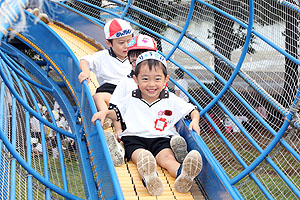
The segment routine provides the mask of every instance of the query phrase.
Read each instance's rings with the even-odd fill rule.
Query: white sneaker
[[[181,173],[176,179],[174,185],[175,190],[181,193],[184,193],[189,192],[192,186],[194,178],[201,172],[202,168],[202,160],[201,156],[199,152],[195,150],[191,150],[193,151],[190,151],[184,160],[182,165],[182,169]]]
[[[180,163],[182,163],[184,159],[188,153],[187,148],[187,144],[184,138],[178,135],[176,135],[171,138],[170,143],[171,149],[173,150],[176,160]]]
[[[40,12],[38,8],[34,8],[31,13],[35,16],[38,17],[40,13]]]
[[[122,165],[124,161],[125,151],[124,147],[118,142],[114,135],[110,132],[104,132],[107,143],[110,153],[112,159],[115,166],[120,166]]]
[[[50,21],[48,15],[44,13],[40,13],[38,16],[38,18],[40,18],[44,23],[48,24]]]
[[[146,187],[150,195],[155,196],[161,195],[163,191],[163,185],[161,181],[157,175],[156,166],[156,161],[154,157],[151,152],[147,151],[148,150],[144,150],[139,153],[137,161],[137,168],[139,173],[143,179]]]
[[[112,125],[112,120],[108,118],[106,118],[103,124],[103,128],[102,126],[103,130],[110,128]]]

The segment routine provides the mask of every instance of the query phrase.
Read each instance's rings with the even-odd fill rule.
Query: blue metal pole
[[[287,120],[285,120],[281,128],[272,141],[267,147],[261,154],[261,155],[257,157],[255,161],[254,161],[246,168],[239,174],[231,180],[231,184],[235,184],[243,178],[248,174],[262,162],[269,154],[274,148],[280,140],[285,132],[285,131],[289,125],[289,122],[294,114],[295,113],[291,112],[287,115]],[[296,97],[297,95],[297,99],[299,95],[299,91],[298,90]],[[293,105],[294,107],[295,103],[295,101]]]
[[[31,158],[32,154],[31,149],[31,143],[30,126],[30,122],[29,118],[30,118],[29,114],[27,110],[25,110],[25,123],[26,141],[26,146],[27,164],[31,166],[32,162],[31,164],[32,159]],[[27,180],[27,197],[28,199],[32,199],[33,198],[32,187],[32,176],[30,175],[28,175]],[[26,95],[20,82],[17,78],[16,81],[20,90],[22,96],[25,102],[27,103],[27,100]],[[4,62],[2,62],[2,63],[4,67]],[[12,82],[12,79],[11,80]]]
[[[66,191],[68,191],[68,187],[66,173],[64,162],[62,147],[60,138],[60,134],[57,132],[56,131],[57,143],[57,147],[58,145],[60,163],[62,175],[62,178],[65,192]],[[54,124],[56,125],[56,121],[49,105],[44,95],[38,87],[37,85],[36,88],[36,89],[39,95],[42,99],[42,100],[45,104],[47,108],[50,112],[48,112],[50,116],[53,123]],[[25,77],[27,81],[28,80],[32,80],[29,82],[34,82],[28,74],[26,74],[26,72],[20,68],[20,67],[14,60],[10,59],[9,59],[14,65],[19,67],[23,73],[22,73],[18,70],[15,71],[19,71],[19,75],[22,74],[22,77]],[[27,82],[23,81],[29,91],[30,90],[32,89],[28,86]],[[46,145],[45,144],[45,149],[47,149]],[[48,88],[52,91],[54,90],[52,89]],[[44,131],[44,129],[40,129],[43,131]],[[41,131],[42,135],[44,135],[46,134],[43,134]],[[44,145],[43,148],[44,150]]]
[[[26,109],[34,116],[44,124],[48,126],[56,131],[61,133],[61,134],[65,135],[74,139],[74,135],[60,128],[59,128],[46,120],[42,117],[29,106],[27,105],[25,101],[21,98],[20,97],[16,91],[14,91],[12,86],[7,79],[4,74],[3,70],[0,67],[0,74],[5,82],[7,87],[9,88],[11,92],[22,105],[25,109]],[[3,55],[1,51],[0,52],[1,57],[3,57]]]
[[[15,199],[16,197],[16,161],[17,160],[13,159],[11,161],[11,178],[10,176],[11,181],[10,186],[10,197],[11,199]],[[16,147],[16,131],[17,127],[16,122],[16,100],[13,96],[12,103],[12,139],[11,137],[12,145],[15,149]]]
[[[59,154],[59,158],[60,162],[61,172],[64,189],[66,191],[68,191],[68,187],[66,173],[64,162],[62,146],[61,142],[60,135],[57,131],[56,133],[57,143]],[[42,98],[43,102],[47,102],[47,101],[42,92],[37,88],[38,93],[41,98]],[[50,114],[51,120],[52,120],[54,124],[56,124],[54,116],[52,112],[47,112]],[[46,104],[47,110],[51,111],[51,109],[48,103]]]
[[[47,180],[49,180],[48,163],[47,154],[47,150],[45,137],[44,126],[41,122],[40,124],[40,128],[42,148],[44,150],[42,151],[43,155],[42,160],[43,158],[43,163],[44,175]],[[38,104],[34,95],[31,89],[25,80],[23,82],[29,93],[34,104],[36,108],[37,113],[41,116],[40,107],[39,109]],[[46,199],[50,199],[51,197],[50,190],[48,189],[46,189]],[[14,79],[18,82],[19,82],[19,78],[17,77],[13,71]],[[23,90],[23,87],[20,83],[19,86],[20,90]],[[7,58],[7,61],[10,65],[11,66],[12,64]],[[12,115],[15,117],[16,117],[16,115]]]
[[[182,31],[181,32],[179,37],[173,47],[169,53],[166,57],[166,60],[170,60],[169,59],[173,54],[178,47],[184,36],[189,25],[192,18],[194,9],[195,1],[196,0],[191,0],[189,12],[186,20],[185,25]]]
[[[122,15],[120,17],[122,20],[124,18],[129,8],[132,1],[133,0],[128,0],[128,1],[124,10],[123,11]]]
[[[238,73],[242,65],[248,50],[250,43],[251,36],[252,32],[253,26],[254,9],[253,0],[249,0],[249,20],[247,30],[246,41],[245,39],[244,47],[241,54],[240,58],[236,67],[233,72],[228,81],[224,86],[217,96],[200,112],[200,116],[204,113],[205,113],[214,106],[225,93],[231,85],[233,81]]]
[[[9,181],[5,179],[5,161],[6,163],[5,158],[2,157],[3,147],[3,143],[1,139],[0,142],[0,173],[3,174],[3,179],[0,179],[0,185],[4,186],[3,187],[0,191],[2,194],[4,199],[8,199],[8,193],[4,190],[6,190],[5,186],[7,185],[4,183]],[[2,79],[1,80],[0,97],[0,123],[2,126],[4,119],[4,99],[5,89],[5,85]],[[3,126],[2,127],[1,125],[0,130],[3,130]],[[1,68],[1,64],[0,66]]]
[[[1,139],[8,150],[12,155],[12,156],[16,158],[16,159],[22,167],[35,177],[35,178],[47,187],[54,191],[55,192],[69,199],[73,199],[78,200],[82,198],[80,198],[75,196],[65,191],[53,184],[47,180],[37,172],[30,166],[26,163],[26,162],[19,154],[10,143],[8,139],[2,129],[0,129],[0,139]]]
[[[13,96],[12,99],[12,115],[11,120],[12,118],[11,133],[11,141],[12,145],[16,150],[16,134],[17,130],[16,117],[17,117],[16,110],[16,100]],[[11,163],[10,174],[10,197],[11,199],[15,199],[16,197],[16,160],[14,159],[12,159],[10,165]],[[9,73],[7,69],[6,67],[6,71],[9,76]],[[10,80],[12,83],[12,79],[10,75]],[[3,66],[4,68],[4,65]]]

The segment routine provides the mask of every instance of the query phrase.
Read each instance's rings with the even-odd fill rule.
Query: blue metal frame
[[[90,37],[94,39],[105,48],[108,48],[105,42],[105,37],[103,28],[103,24],[98,23],[98,21],[91,17],[72,8],[61,2],[47,1],[48,2],[44,4],[43,9],[44,7],[43,12],[44,12],[52,19],[57,20],[62,23],[72,28],[77,31],[84,33],[85,35]],[[81,25],[84,24],[84,26]]]
[[[76,85],[80,84],[77,79],[77,76],[74,76],[74,72],[79,74],[79,70],[77,58],[74,57],[73,59],[76,63],[71,71],[67,69],[73,66],[71,65],[66,65],[64,59],[60,58],[56,59],[55,51],[51,50],[51,48],[47,43],[47,48],[42,46],[46,44],[41,44],[42,39],[38,39],[33,41],[39,48],[44,50],[50,58],[54,59],[57,65],[60,66],[60,69],[56,69],[59,74],[61,75],[63,80],[66,81],[66,77],[72,78],[67,84],[69,88],[73,93],[75,98],[81,96],[80,94],[82,90],[79,90],[80,87],[76,87]],[[102,168],[96,167],[98,179],[100,180],[101,174],[104,174],[107,168],[111,171],[108,173],[113,175],[112,177],[113,181],[104,182],[102,177],[102,183],[98,182],[99,189],[102,188],[102,190],[102,195],[106,195],[108,197],[111,195],[119,199],[123,198],[119,183],[111,159],[104,163],[109,166],[104,168],[101,162]],[[94,146],[95,151],[92,151],[92,153],[102,150],[99,147],[99,143],[101,144],[101,141],[104,149],[107,148],[107,153],[103,156],[109,158],[111,157],[108,151],[106,143],[103,143],[105,140],[103,133],[100,132],[100,138],[98,136],[98,140],[101,138],[103,139],[98,143],[97,146]],[[80,99],[77,99],[79,109],[81,113],[83,126],[85,130],[89,126],[84,124],[90,124],[90,118],[84,119],[86,115],[83,115],[81,107],[82,103]],[[55,49],[59,48],[61,49],[68,49],[64,51],[69,53],[74,56],[72,52],[66,47],[62,48],[59,47],[59,43],[65,45],[63,41],[55,42],[55,38],[52,38],[53,43],[55,43]],[[45,34],[41,34],[41,30],[39,30],[39,35],[31,36],[27,36],[28,32],[23,34],[28,38],[35,38],[43,35],[47,35],[48,39],[49,39],[49,34]],[[104,188],[114,188],[113,190],[114,192],[110,194],[103,189]],[[91,133],[84,130],[84,134]],[[97,142],[97,140],[92,141],[87,143]],[[92,104],[93,102],[91,95],[90,97]],[[29,31],[29,33],[34,33],[34,31]],[[51,33],[50,35],[56,35],[55,33]],[[47,26],[40,25],[44,28]],[[76,88],[76,90],[72,90],[72,88]],[[89,90],[86,89],[90,95]],[[66,55],[64,52],[64,56]],[[107,177],[107,173],[105,176]],[[93,112],[88,111],[91,113]],[[60,38],[56,36],[59,39]],[[47,30],[50,31],[52,30]]]
[[[249,1],[249,20],[247,25],[223,11],[202,0],[192,0],[185,26],[182,30],[170,25],[164,20],[150,14],[141,11],[131,6],[133,0],[130,0],[126,3],[114,0],[112,1],[123,6],[121,15],[115,14],[114,12],[93,6],[100,10],[129,21],[134,24],[143,28],[164,40],[174,46],[166,57],[171,62],[181,68],[203,88],[204,88],[213,99],[204,109],[172,78],[169,79],[184,92],[195,104],[200,110],[200,116],[204,116],[224,142],[237,160],[245,169],[231,180],[213,155],[209,150],[204,141],[193,132],[189,132],[186,128],[187,122],[177,125],[188,142],[190,149],[196,149],[200,151],[204,161],[204,169],[199,176],[201,181],[205,186],[206,192],[213,198],[221,198],[213,192],[217,189],[229,197],[236,199],[243,199],[238,190],[234,185],[244,178],[249,175],[268,199],[273,198],[269,192],[253,173],[254,169],[265,160],[279,175],[291,189],[298,198],[300,198],[300,193],[298,189],[286,176],[268,155],[279,142],[284,147],[300,162],[300,156],[286,141],[281,139],[288,126],[294,114],[293,111],[288,112],[274,99],[269,97],[267,93],[253,83],[252,79],[241,72],[240,69],[246,55],[250,43],[250,39],[252,34],[258,37],[271,47],[289,59],[299,65],[300,61],[279,47],[257,32],[253,30],[254,4],[253,0]],[[82,155],[88,158],[87,151],[84,152],[84,143],[78,141],[83,137],[86,137],[92,155],[98,186],[104,192],[103,195],[106,198],[124,199],[120,187],[108,150],[100,123],[97,121],[95,126],[91,125],[90,120],[92,114],[96,112],[95,106],[90,94],[86,80],[83,85],[78,84],[77,75],[80,71],[77,60],[71,51],[57,35],[40,22],[38,26],[30,29],[29,33],[23,33],[26,38],[30,37],[34,38],[32,42],[38,46],[41,50],[51,57],[52,65],[60,76],[73,95],[78,105],[77,114],[81,114],[83,128],[80,132],[77,130],[75,136],[67,133],[57,128],[55,124],[45,122],[41,117],[39,112],[35,112],[30,108],[26,106],[26,97],[21,97],[13,92],[13,86],[4,73],[2,68],[0,72],[6,85],[12,92],[15,97],[12,104],[15,105],[16,99],[23,105],[26,110],[26,120],[29,120],[29,113],[40,119],[41,123],[49,126],[58,132],[57,135],[62,134],[75,138],[81,146]],[[186,32],[192,17],[195,1],[200,3],[218,12],[241,25],[248,30],[243,50],[236,67],[228,60]],[[216,104],[220,106],[223,110],[232,120],[256,149],[261,154],[248,166],[235,150],[231,144],[222,133],[207,112]],[[274,137],[264,151],[247,132],[224,105],[219,100],[229,89],[242,103]],[[236,78],[237,73],[282,114],[287,117],[278,133],[231,87],[232,81]],[[45,8],[45,12],[51,17],[56,17],[64,23],[94,38],[101,43],[105,45],[102,24],[97,23],[94,19],[75,10],[61,3],[50,2]],[[178,49],[179,49],[203,66],[225,85],[220,93],[216,96],[202,83],[194,76],[171,59],[171,55]],[[227,63],[234,70],[229,80],[226,81],[211,69],[180,46],[181,41],[183,37],[187,37]],[[175,43],[145,27],[141,26],[126,16],[127,12],[129,8],[145,14],[179,32],[180,36]],[[0,53],[2,58],[1,63],[4,67],[7,63],[12,71],[10,72],[18,82],[15,73],[21,76],[26,86],[26,81],[31,82],[31,80],[24,76],[22,70],[11,66],[12,60],[7,60],[2,52],[3,48]],[[15,143],[10,144],[2,130],[0,131],[0,151],[2,148],[2,141],[12,153],[21,164],[22,162],[15,150]],[[41,31],[55,41],[55,47],[43,44],[39,41],[41,37],[33,32],[37,30]],[[290,2],[276,0],[278,3],[299,13],[300,8],[294,7]],[[93,25],[92,31],[79,27],[76,23],[78,20]],[[40,89],[51,91],[51,87],[46,87],[34,83],[41,97],[45,101]],[[112,175],[110,183],[104,183],[100,181],[104,177],[102,173],[107,173]],[[15,161],[11,161],[11,182],[15,182],[14,171]],[[3,120],[3,100],[0,99],[0,121]],[[298,102],[299,92],[299,87],[293,104],[293,108]],[[58,53],[53,53],[57,48],[62,49],[66,55],[62,55]],[[63,63],[67,59],[71,59],[72,63],[68,67]],[[24,164],[32,171],[30,159]],[[9,22],[2,25],[6,30],[9,26]],[[32,183],[27,192],[32,194]],[[11,186],[11,197],[13,197],[14,186]],[[61,11],[65,14],[59,14],[52,11],[55,10]],[[64,181],[65,192],[67,193],[67,183]],[[215,183],[214,189],[207,183]],[[1,81],[1,92],[5,84]],[[293,122],[299,130],[300,124]],[[28,177],[28,184],[32,181],[32,177]],[[13,130],[12,138],[15,138],[15,130]],[[29,156],[31,154],[30,147],[27,150]],[[32,15],[27,13],[30,22]],[[26,126],[27,136],[30,128]],[[13,112],[16,112],[16,107],[13,105]],[[75,124],[72,129],[79,129]],[[40,178],[39,180],[47,181],[47,175],[46,179]],[[98,149],[99,143],[103,149]],[[12,8],[17,9],[14,4]],[[99,30],[100,36],[96,34]],[[70,107],[65,110],[70,111]],[[1,33],[0,38],[4,37]],[[49,104],[46,108],[50,109]],[[31,95],[34,100],[34,94]],[[2,161],[0,153],[0,162]],[[89,166],[85,163],[85,167]]]
[[[20,63],[22,63],[29,71],[33,72],[38,79],[45,85],[49,85],[53,94],[53,96],[57,96],[56,99],[59,102],[63,102],[65,105],[60,108],[70,108],[66,111],[63,111],[65,115],[75,116],[75,113],[73,111],[73,107],[69,104],[65,104],[70,101],[68,101],[61,90],[56,84],[55,82],[48,78],[44,71],[32,61],[26,57],[23,53],[5,43],[2,43],[2,46],[6,48],[6,51],[18,59]],[[75,120],[71,118],[72,119],[69,123],[73,131],[72,132],[76,134],[75,139],[78,143],[80,155],[83,155],[80,157],[83,166],[84,166],[82,170],[83,176],[86,180],[85,179],[87,190],[86,188],[86,193],[89,199],[95,199],[95,196],[92,194],[97,194],[95,186],[93,181],[92,183],[92,172],[89,163],[86,149],[86,145],[84,143],[81,139],[81,135],[79,135],[79,131],[75,128],[72,128],[77,125]],[[66,192],[67,190],[67,184],[64,170],[64,166],[62,166],[64,163],[63,158],[64,157],[60,156],[60,161],[62,169],[63,183]],[[51,112],[49,112],[51,119],[55,122],[53,114],[49,105],[42,93],[39,93],[47,108]],[[29,147],[28,152],[28,161],[31,165],[30,135],[30,131],[28,131],[27,139],[29,137],[27,147]],[[32,178],[31,176],[27,176],[31,183]],[[33,198],[28,195],[28,199]],[[60,143],[60,138],[57,142]],[[31,195],[32,197],[32,188],[31,191]],[[61,155],[63,153],[58,153]],[[71,117],[66,117],[69,118]],[[60,146],[61,149],[61,145]]]
[[[0,129],[2,130],[4,127],[3,128],[4,114],[4,102],[5,88],[5,84],[1,78],[0,96],[0,124],[2,125]],[[4,177],[0,182],[1,185],[5,186],[5,182],[8,182],[8,177],[6,176],[5,175],[6,174],[8,174],[7,169],[6,167],[3,167],[6,163],[5,159],[2,157],[2,153],[0,153],[0,167],[1,165],[0,172],[2,174],[4,174],[4,175]],[[2,194],[5,199],[8,199],[9,193],[9,192],[5,190],[5,187],[2,188],[4,189],[1,189]],[[0,152],[2,152],[4,147],[3,144],[3,143],[0,139]]]

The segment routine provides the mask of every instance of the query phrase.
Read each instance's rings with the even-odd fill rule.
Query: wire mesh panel
[[[6,136],[15,146],[16,153],[18,153],[32,169],[53,184],[60,188],[65,189],[72,194],[85,199],[85,196],[78,157],[79,155],[74,139],[62,135],[55,130],[45,125],[35,116],[29,113],[20,102],[16,99],[14,94],[6,86],[1,90],[1,94],[4,94],[2,99],[1,120],[3,123],[2,131]],[[39,82],[37,78],[33,76],[33,73],[24,68],[16,61],[7,56],[7,64],[2,65],[2,70],[6,70],[6,76],[10,78],[12,86],[16,94],[20,95],[27,104],[30,107],[42,117],[49,122],[55,124],[60,128],[73,134],[62,110],[53,98],[52,94],[46,91],[41,91],[35,84],[25,81],[24,77]],[[46,199],[48,188],[37,179],[33,178],[31,174],[19,164],[14,164],[16,160],[7,149],[1,141],[1,174],[2,186],[1,199],[7,199],[12,198],[11,194],[14,193],[16,199],[25,199],[29,198],[38,199]],[[9,63],[13,65],[23,75],[18,75],[7,65]],[[53,191],[50,196],[56,199],[63,199],[63,197]],[[1,82],[4,87],[4,81]],[[59,148],[62,150],[60,154]],[[16,185],[12,186],[12,182]]]
[[[227,190],[237,188],[233,194],[245,199],[300,199],[299,164],[300,160],[299,149],[299,68],[299,1],[255,0],[246,1],[228,0],[223,1],[179,0],[137,0],[129,1],[69,0],[64,3],[92,17],[96,21],[102,24],[115,17],[120,17],[131,22],[136,34],[146,34],[155,38],[159,51],[165,55],[169,63],[169,73],[172,79],[168,86],[169,90],[179,95],[198,106],[200,113],[201,139],[204,143],[203,148],[208,150],[212,155],[211,162],[215,171],[220,171],[225,178],[220,178]],[[36,117],[26,112],[22,106],[11,94],[10,90],[2,86],[1,93],[3,97],[0,109],[2,129],[8,139],[12,141],[16,138],[15,149],[26,161],[29,157],[32,168],[60,188],[65,187],[61,171],[64,167],[70,193],[83,198],[81,177],[79,175],[78,153],[73,138],[63,137],[52,128],[39,123],[40,129],[36,131],[31,131]],[[16,195],[18,199],[26,198],[28,189],[28,172],[17,163],[14,171],[14,159],[0,139],[1,158],[0,192],[2,199],[9,199],[11,180],[16,182]],[[47,92],[40,93],[35,86],[24,81],[22,77],[8,73],[8,67],[4,70],[7,76],[15,77],[11,81],[17,93],[27,99],[29,105],[36,111],[47,105],[41,97],[45,97],[51,109],[54,109],[54,101]],[[35,199],[46,198],[46,187],[34,178],[32,184],[32,195]],[[45,114],[47,121],[53,123],[57,120]],[[51,191],[51,197],[61,199],[59,194]],[[104,168],[105,163],[99,163],[100,159],[95,163]],[[63,162],[59,159],[59,155],[64,158]],[[106,196],[100,192],[101,199]],[[108,193],[114,193],[110,187]],[[37,103],[41,104],[41,108],[37,107]],[[32,75],[28,70],[27,74]]]

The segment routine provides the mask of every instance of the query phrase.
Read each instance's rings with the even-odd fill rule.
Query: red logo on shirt
[[[156,130],[163,131],[165,131],[163,130],[167,127],[167,123],[165,118],[159,118],[161,119],[156,119],[155,122],[155,126],[154,126]]]

